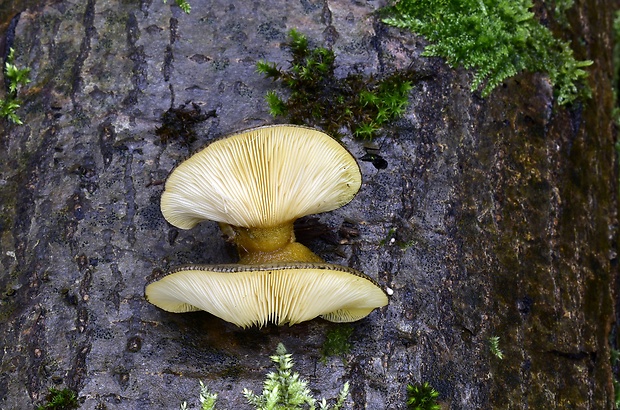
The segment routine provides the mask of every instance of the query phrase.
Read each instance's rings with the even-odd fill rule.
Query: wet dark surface
[[[419,58],[424,43],[410,34],[383,26],[373,13],[383,2],[193,2],[190,16],[160,1],[122,2],[91,0],[74,4],[60,1],[0,4],[5,32],[15,11],[22,11],[10,34],[18,65],[32,67],[32,81],[23,97],[22,126],[0,124],[0,331],[0,409],[32,408],[53,385],[77,390],[83,409],[176,409],[182,401],[197,402],[200,378],[220,395],[221,408],[244,408],[243,387],[258,391],[279,341],[294,355],[296,366],[318,396],[334,397],[344,381],[351,382],[350,409],[404,409],[406,383],[427,381],[440,392],[440,401],[450,409],[523,408],[611,409],[612,393],[608,338],[614,316],[611,290],[616,271],[616,179],[611,112],[610,16],[595,10],[612,10],[610,2],[591,0],[569,16],[583,38],[576,55],[594,60],[591,77],[594,99],[569,110],[554,106],[547,78],[533,74],[516,76],[483,100],[469,91],[469,73],[449,70],[440,60]],[[299,239],[326,260],[358,269],[394,291],[388,306],[353,324],[350,354],[320,361],[326,331],[338,326],[319,319],[291,327],[241,330],[206,313],[169,314],[144,301],[144,284],[159,272],[183,263],[232,263],[236,256],[213,222],[185,232],[169,226],[158,210],[164,180],[174,166],[212,140],[249,127],[273,123],[262,96],[273,85],[254,70],[259,59],[285,64],[288,56],[281,46],[290,28],[296,28],[313,41],[333,47],[342,75],[354,70],[370,74],[410,68],[435,74],[414,85],[409,112],[373,142],[372,159],[365,143],[346,138],[342,141],[360,162],[364,181],[358,196],[347,207],[299,222]],[[190,124],[194,139],[161,138],[162,115],[182,106],[205,115]],[[498,335],[504,359],[492,355],[488,340]]]

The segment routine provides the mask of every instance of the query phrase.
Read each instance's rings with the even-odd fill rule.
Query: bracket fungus
[[[291,325],[320,316],[333,322],[348,322],[363,318],[376,308],[386,305],[388,301],[386,294],[370,277],[348,267],[326,263],[305,246],[295,241],[293,222],[302,216],[334,210],[350,202],[361,186],[361,176],[358,164],[348,151],[331,137],[317,130],[293,125],[276,125],[255,128],[214,142],[179,165],[168,178],[161,200],[161,211],[170,224],[183,229],[190,229],[203,220],[215,220],[236,245],[240,258],[239,264],[191,265],[174,269],[162,278],[147,285],[145,290],[146,300],[167,311],[180,312],[204,310],[241,327],[262,326],[268,322]]]

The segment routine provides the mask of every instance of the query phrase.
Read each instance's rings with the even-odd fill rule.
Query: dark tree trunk
[[[419,57],[424,42],[409,33],[383,26],[374,12],[383,2],[313,1],[193,1],[190,16],[159,0],[129,1],[89,0],[82,2],[45,1],[1,4],[3,34],[16,52],[16,65],[32,67],[32,83],[24,90],[21,127],[3,121],[0,145],[0,373],[0,409],[27,409],[42,401],[50,386],[76,390],[84,409],[176,409],[182,400],[197,401],[199,378],[220,395],[220,408],[247,408],[240,392],[246,387],[258,392],[277,342],[283,342],[295,356],[296,368],[320,396],[334,396],[345,379],[351,382],[350,409],[405,409],[405,384],[427,381],[440,392],[440,401],[450,409],[523,408],[613,409],[610,339],[615,316],[617,181],[614,145],[611,40],[614,1],[578,0],[569,14],[577,57],[595,61],[589,72],[593,98],[569,109],[556,106],[544,75],[520,74],[484,99],[469,91],[470,72],[449,69],[442,60]],[[378,74],[408,67],[433,74],[415,85],[408,113],[375,141],[388,165],[384,170],[360,161],[365,183],[351,205],[305,222],[329,232],[307,243],[326,260],[357,268],[393,290],[389,305],[353,325],[352,351],[344,357],[319,361],[326,332],[339,326],[317,319],[291,327],[241,330],[206,313],[168,314],[145,302],[143,288],[151,274],[184,263],[227,263],[235,260],[214,222],[183,232],[168,225],[158,210],[163,181],[176,163],[217,137],[272,121],[262,96],[274,85],[254,71],[259,59],[285,64],[289,56],[281,46],[289,29],[297,28],[317,44],[333,46],[342,76],[356,68]],[[190,101],[215,114],[194,126],[198,139],[188,144],[181,138],[162,142],[156,132],[164,112]],[[365,154],[363,143],[345,137],[344,143],[358,159]],[[499,336],[502,360],[492,354],[488,339]],[[356,238],[345,233],[352,227],[360,232]]]

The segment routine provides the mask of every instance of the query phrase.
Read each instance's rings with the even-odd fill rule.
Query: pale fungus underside
[[[268,322],[291,325],[320,316],[333,322],[348,322],[363,318],[376,308],[388,304],[387,295],[371,278],[350,268],[326,263],[305,246],[295,241],[293,226],[295,218],[336,209],[350,202],[361,186],[361,173],[355,160],[348,151],[328,135],[310,128],[288,125],[277,125],[252,129],[215,142],[188,159],[172,172],[166,184],[161,203],[162,214],[171,224],[187,230],[206,219],[218,221],[223,232],[237,245],[241,263],[233,265],[195,265],[177,268],[161,279],[148,285],[144,292],[149,302],[172,313],[204,310],[241,327],[262,326]]]
[[[387,301],[385,294],[370,278],[350,268],[324,263],[306,264],[187,266],[180,268],[148,287],[149,300],[156,299],[159,307],[165,310],[178,313],[204,310],[241,327],[256,325],[262,326],[269,322],[280,325],[287,324],[291,325],[320,316],[334,322],[349,322],[363,318],[378,306],[384,305]]]
[[[189,229],[206,219],[246,228],[268,228],[291,222],[302,216],[330,211],[346,204],[354,197],[361,185],[361,175],[355,159],[336,140],[317,130],[296,126],[287,125],[256,128],[215,142],[191,157],[174,170],[166,183],[166,188],[161,200],[161,208],[165,218],[172,224],[180,228]]]

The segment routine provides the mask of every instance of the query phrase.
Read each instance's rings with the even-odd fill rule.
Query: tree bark
[[[428,382],[438,390],[444,409],[611,409],[614,397],[609,342],[615,317],[614,291],[617,275],[617,186],[612,80],[612,0],[582,0],[569,11],[570,29],[557,32],[573,40],[577,58],[594,60],[589,70],[593,99],[567,109],[556,106],[546,76],[526,73],[512,78],[485,99],[469,91],[470,72],[450,69],[442,60],[419,57],[425,42],[415,35],[383,25],[374,13],[384,2],[312,1],[193,1],[190,15],[160,1],[87,0],[10,3],[11,19],[1,19],[6,45],[16,49],[16,65],[32,67],[32,82],[21,96],[23,126],[0,123],[0,292],[0,409],[31,408],[42,401],[50,387],[74,389],[83,409],[176,409],[182,401],[197,402],[199,378],[219,395],[220,408],[249,408],[241,394],[244,387],[258,392],[278,341],[294,355],[297,369],[319,396],[334,397],[345,380],[352,384],[348,406],[353,409],[405,409],[406,383]],[[306,241],[325,260],[359,269],[394,291],[388,306],[353,324],[351,353],[319,361],[326,332],[339,326],[319,319],[293,326],[242,330],[206,313],[170,314],[151,306],[143,297],[144,285],[153,274],[184,263],[231,263],[236,257],[213,222],[183,232],[166,223],[158,209],[164,179],[179,162],[214,139],[249,127],[273,123],[263,97],[275,85],[254,71],[258,59],[285,65],[289,57],[282,45],[292,27],[305,34],[313,43],[334,48],[340,75],[356,71],[378,75],[408,68],[431,74],[415,84],[407,113],[374,141],[388,165],[384,170],[360,160],[364,181],[359,195],[346,207],[304,222],[324,234]],[[166,111],[189,102],[215,114],[194,125],[197,141],[174,137],[163,142],[156,132]],[[343,142],[358,159],[365,154],[364,143],[344,136]],[[504,359],[496,357],[488,346],[490,337],[498,337]]]

